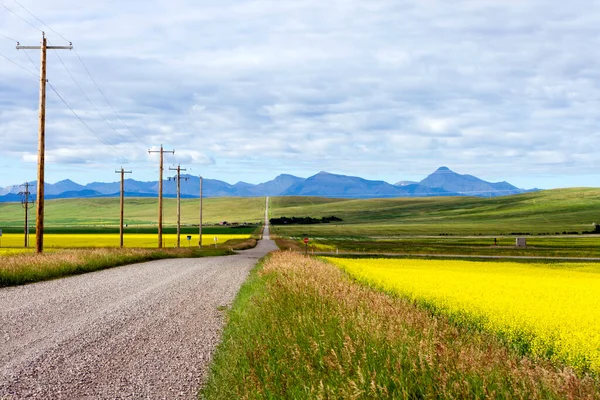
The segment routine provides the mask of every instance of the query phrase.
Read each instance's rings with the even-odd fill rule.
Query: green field
[[[77,199],[49,200],[45,204],[44,248],[119,247],[119,215],[120,207],[118,198],[103,198],[101,199]],[[257,233],[264,216],[264,198],[210,198],[203,201],[203,246],[214,245],[214,237],[218,237],[217,245],[236,245]],[[157,199],[141,198],[127,198],[125,204],[125,247],[157,247]],[[1,248],[10,248],[14,250],[23,246],[24,212],[19,203],[0,203],[0,228],[3,232],[0,242],[0,255],[11,253]],[[181,206],[181,247],[196,246],[198,242],[199,199],[183,199]],[[176,199],[165,199],[163,235],[164,247],[174,247],[176,243]],[[35,210],[32,210],[30,224],[30,247],[35,245]],[[225,220],[231,225],[223,226],[218,224]],[[188,235],[193,238],[187,242]]]
[[[334,199],[314,197],[271,197],[270,217],[305,217],[320,218],[334,215],[344,221],[324,224],[272,226],[272,234],[288,240],[279,242],[281,247],[300,249],[302,237],[311,237],[311,250],[374,253],[487,255],[600,257],[600,237],[581,233],[594,230],[594,223],[600,223],[600,189],[580,188],[552,190],[498,198],[447,197],[379,199]],[[85,233],[102,234],[118,233],[119,202],[117,198],[103,199],[82,199],[52,200],[46,202],[45,232],[69,234]],[[264,213],[264,198],[224,198],[206,198],[203,210],[204,233],[208,235],[227,234],[251,234],[262,221]],[[156,233],[157,200],[145,198],[126,198],[125,219],[127,234]],[[22,233],[23,211],[20,204],[0,204],[0,228],[6,233]],[[182,235],[197,235],[199,214],[199,199],[183,199],[182,204]],[[165,199],[164,234],[175,234],[176,200]],[[515,249],[515,237],[526,236],[528,243],[527,249]],[[249,226],[224,227],[216,225],[222,221],[252,224]]]
[[[45,224],[48,228],[57,227],[114,227],[119,225],[119,198],[102,198],[100,199],[70,199],[50,200],[45,202]],[[261,223],[263,219],[265,202],[264,198],[209,198],[203,200],[203,224],[211,225],[224,221],[242,223]],[[125,224],[137,227],[150,227],[157,224],[158,206],[157,198],[125,198]],[[0,203],[0,229],[5,229],[9,227],[22,227],[24,223],[24,212],[20,203]],[[181,225],[199,225],[199,199],[181,199]],[[173,227],[176,223],[176,199],[164,199],[164,225]],[[35,210],[32,210],[30,226],[35,224]]]
[[[497,198],[450,197],[353,200],[343,199],[326,199],[310,197],[280,197],[271,199],[270,217],[305,217],[320,218],[331,215],[341,218],[342,222],[323,224],[272,226],[272,233],[280,237],[279,243],[281,247],[303,250],[302,237],[310,237],[310,251],[366,253],[435,254],[503,256],[592,257],[600,257],[600,236],[582,233],[594,231],[596,222],[600,223],[600,189],[561,189]],[[515,237],[526,237],[528,248],[515,248]]]
[[[600,223],[600,189],[577,188],[551,190],[497,198],[453,197],[411,198],[355,200],[349,199],[326,199],[310,197],[279,197],[271,199],[270,217],[310,216],[316,218],[333,215],[344,220],[340,223],[309,225],[275,226],[272,231],[283,236],[301,236],[306,233],[311,236],[326,237],[388,237],[426,235],[434,236],[447,235],[463,236],[474,235],[549,234],[561,234],[565,232],[579,232],[593,230],[593,223]]]

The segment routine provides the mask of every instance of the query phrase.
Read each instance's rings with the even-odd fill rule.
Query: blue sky
[[[54,46],[72,41],[77,51],[48,52],[48,81],[94,132],[90,132],[48,87],[46,182],[69,178],[81,183],[118,180],[114,171],[122,166],[133,171],[131,179],[157,180],[158,158],[146,152],[163,144],[176,155],[166,157],[166,166],[180,163],[188,172],[233,183],[240,181],[259,183],[284,172],[305,177],[324,171],[387,181],[420,180],[442,165],[492,181],[506,180],[520,187],[600,186],[600,175],[597,171],[600,136],[600,3],[591,1],[463,0],[450,1],[268,0],[199,0],[74,2],[65,0],[0,0],[0,187],[36,179],[39,51],[16,51],[14,40],[26,45],[38,45],[43,29]],[[105,101],[76,55],[80,56],[112,107]],[[25,8],[53,29],[51,30],[27,12]]]

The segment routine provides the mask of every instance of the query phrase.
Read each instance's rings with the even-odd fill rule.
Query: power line
[[[71,112],[91,133],[103,143],[109,147],[114,150],[116,150],[115,147],[105,140],[99,135],[81,118],[57,91],[54,87],[50,82],[47,82],[48,86],[52,89],[59,98]]]
[[[55,51],[55,55],[56,54],[60,62],[63,66],[71,78],[82,94],[98,114],[105,123],[118,135],[124,140],[127,141],[127,138],[115,129],[99,110],[87,95],[70,70],[64,62],[61,57],[57,51]]]
[[[29,70],[25,67],[19,64],[8,57],[0,53],[0,57],[2,57],[8,61],[15,65],[21,69],[37,77],[37,75],[36,73]]]
[[[36,70],[40,69],[38,67],[33,60],[29,55],[27,51],[23,51],[23,52],[32,64]]]
[[[133,132],[125,121],[121,117],[117,112],[103,92],[96,81],[93,77],[83,60],[75,48],[74,51],[81,64],[95,86],[101,95],[112,110],[119,120],[136,139],[142,144],[147,147],[149,147],[137,134]]]
[[[11,38],[0,32],[0,36],[4,37],[4,38],[13,42],[17,42],[16,40]]]
[[[118,119],[133,136],[144,146],[149,147],[142,139],[139,135],[135,133],[117,112],[99,86],[95,79],[94,79],[86,65],[75,48],[75,52],[84,69],[92,81],[99,92]],[[127,138],[117,131],[99,111],[82,89],[57,53],[60,62],[61,62],[73,80],[82,92],[88,101],[110,128],[116,132],[119,136],[125,140],[127,140]],[[67,42],[71,43],[66,37],[55,30],[30,11],[17,0],[12,0],[32,17]],[[25,22],[36,29],[40,29],[10,9],[0,0],[0,4],[10,12]]]
[[[37,27],[30,22],[13,11],[9,8],[2,2],[0,0],[0,5],[1,5],[8,11],[26,23],[35,29],[40,32],[42,32],[42,30]]]
[[[51,27],[44,22],[31,12],[19,2],[16,0],[12,0],[30,15],[43,25],[67,42],[71,42],[62,35],[56,31]]]

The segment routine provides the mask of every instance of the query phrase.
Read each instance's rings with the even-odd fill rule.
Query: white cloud
[[[202,170],[204,176],[232,180],[260,181],[284,172],[306,175],[324,170],[392,181],[423,176],[444,163],[461,171],[509,179],[525,170],[535,174],[554,174],[556,186],[564,186],[571,176],[596,168],[600,93],[600,60],[596,53],[600,40],[597,34],[600,6],[583,0],[551,4],[543,1],[465,0],[446,2],[435,0],[330,1],[304,0],[284,2],[272,0],[172,1],[84,2],[73,8],[71,1],[20,0],[28,9],[70,39],[121,118],[117,117],[90,80],[74,52],[58,53],[99,112],[101,117],[73,83],[54,51],[49,53],[48,79],[94,132],[82,125],[52,92],[48,91],[48,168],[51,174],[71,177],[67,165],[81,165],[80,176],[109,181],[114,164],[125,159],[147,179],[154,179],[156,159],[146,155],[148,147],[162,144],[177,151],[169,160]],[[37,135],[37,79],[0,57],[0,158],[35,160]],[[0,33],[30,45],[39,43],[39,33],[6,11],[0,10]],[[36,67],[9,41],[0,36],[0,52],[33,71]],[[0,172],[0,181],[6,186],[27,177]],[[8,7],[28,18],[16,3],[6,0]],[[44,27],[53,43],[62,44],[63,40]],[[37,64],[40,54],[30,51],[31,59]]]

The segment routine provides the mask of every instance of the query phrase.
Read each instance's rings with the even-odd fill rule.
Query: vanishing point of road
[[[224,325],[224,311],[232,302],[249,272],[263,256],[277,248],[269,236],[267,224],[263,236],[256,248],[225,257],[162,260],[125,266],[36,284],[0,289],[0,399],[38,398],[43,399],[115,399],[130,398],[141,399],[196,399]]]

